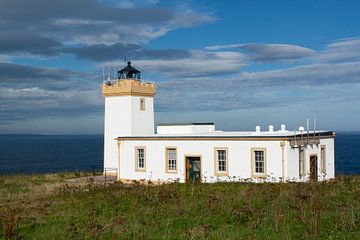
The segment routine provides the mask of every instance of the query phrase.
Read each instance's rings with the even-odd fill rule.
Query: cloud
[[[75,89],[70,89],[66,91],[61,91],[47,90],[36,87],[25,88],[17,89],[0,87],[0,124],[8,124],[14,121],[45,118],[60,117],[77,117],[83,115],[103,114],[103,106],[102,97],[99,90],[96,87],[91,90]]]
[[[86,75],[84,74],[62,69],[50,68],[43,68],[11,63],[0,63],[0,85],[9,86],[13,88],[33,87],[37,87],[39,86],[43,88],[56,90],[63,90],[69,88],[83,77]]]
[[[296,45],[286,44],[270,44],[248,43],[243,44],[219,45],[209,46],[205,49],[210,50],[216,50],[231,49],[241,51],[245,53],[248,57],[250,61],[271,62],[277,61],[292,60],[300,59],[302,58],[309,57],[315,54],[315,51],[311,49]]]
[[[349,63],[325,64],[312,64],[293,67],[285,69],[268,71],[258,72],[242,72],[239,76],[242,81],[251,82],[255,82],[264,86],[275,86],[306,85],[310,86],[315,85],[323,85],[339,83],[339,84],[348,83],[360,83],[360,62],[351,62]]]
[[[136,65],[144,72],[158,74],[164,76],[168,79],[186,78],[201,77],[212,75],[216,76],[219,75],[226,75],[238,72],[245,66],[245,61],[244,57],[241,53],[233,52],[208,52],[199,50],[177,51],[171,50],[148,52],[145,49],[145,53],[156,58],[148,60],[141,59],[136,61]],[[114,61],[105,63],[111,66],[114,65],[121,65],[123,62]]]
[[[131,45],[121,44],[107,46],[99,43],[99,45],[80,48],[68,48],[69,51],[81,58],[90,58],[99,60],[115,58],[111,52],[118,50],[126,51],[139,57],[135,66],[145,73],[152,73],[163,77],[164,81],[158,81],[158,92],[156,98],[156,111],[164,112],[173,111],[179,112],[186,111],[227,111],[252,108],[257,109],[290,106],[294,104],[307,104],[312,101],[317,102],[332,96],[328,101],[338,102],[351,101],[356,102],[353,89],[360,85],[360,62],[343,62],[315,63],[274,70],[250,72],[242,70],[248,63],[247,55],[237,51],[174,50],[145,49],[136,44]],[[61,69],[32,67],[23,65],[7,63],[0,63],[0,94],[2,119],[38,118],[46,115],[55,116],[76,116],[90,114],[101,114],[103,109],[102,100],[99,83],[94,80],[94,76]],[[337,91],[343,86],[349,90]],[[347,92],[348,96],[342,96],[342,92]],[[104,55],[97,55],[100,51]],[[107,63],[116,63],[115,60]]]
[[[142,44],[159,37],[174,29],[209,23],[215,20],[214,16],[192,10],[184,11],[179,11],[173,8],[163,7],[153,2],[147,2],[126,8],[121,8],[117,5],[110,5],[108,1],[66,0],[52,2],[45,0],[22,1],[18,0],[1,0],[0,5],[0,53],[26,53],[52,56],[61,52],[62,46],[66,49],[71,45],[82,46],[98,45],[135,44]]]
[[[326,45],[325,49],[318,54],[315,58],[316,61],[323,62],[339,62],[356,61],[360,61],[360,37],[355,38],[343,39],[335,41]]]
[[[25,120],[58,116],[77,116],[90,114],[90,115],[102,113],[102,98],[99,83],[95,81],[90,77],[83,74],[62,69],[48,68],[43,68],[7,63],[0,63],[0,124],[8,123],[17,120]]]
[[[177,111],[204,111],[208,110],[217,111],[224,111],[238,109],[272,107],[284,106],[294,103],[298,104],[304,101],[314,100],[316,102],[320,94],[322,99],[326,99],[331,94],[325,90],[331,86],[337,86],[333,91],[339,90],[339,86],[347,86],[350,84],[360,85],[360,62],[355,63],[321,64],[313,64],[285,69],[259,72],[244,72],[224,78],[211,77],[182,79],[182,80],[170,82],[158,82],[158,99],[157,108],[158,111],[174,111],[174,105]],[[345,101],[341,96],[337,96],[337,100]],[[347,99],[352,96],[346,96]]]
[[[91,59],[97,61],[101,61],[118,60],[123,57],[127,57],[129,59],[176,59],[190,57],[190,51],[181,49],[143,49],[140,45],[136,44],[127,44],[117,43],[109,46],[103,44],[99,44],[85,47],[71,48],[67,48],[64,52],[75,54],[78,58],[83,59]]]
[[[35,0],[31,1],[9,0],[1,0],[0,5],[0,58],[4,61],[0,62],[0,123],[18,120],[65,116],[76,117],[84,115],[101,115],[103,110],[103,99],[100,88],[100,79],[91,72],[81,73],[64,69],[22,65],[8,62],[23,54],[40,55],[48,57],[59,56],[56,65],[78,64],[77,59],[64,63],[67,59],[60,54],[72,55],[79,59],[87,59],[95,61],[97,65],[122,65],[124,56],[134,61],[134,66],[142,71],[145,75],[156,76],[158,91],[156,98],[156,111],[168,112],[209,111],[216,111],[220,112],[251,108],[258,109],[298,105],[321,101],[356,102],[357,93],[354,89],[359,89],[360,63],[359,38],[337,40],[326,45],[321,51],[293,44],[273,44],[247,43],[209,46],[204,49],[179,49],[173,48],[157,49],[146,47],[148,42],[179,28],[186,28],[217,21],[211,13],[197,11],[188,6],[177,8],[176,4],[165,4],[156,0],[117,1],[113,0],[65,0],[61,1]],[[251,72],[252,64],[259,63],[292,63],[291,67],[273,70],[263,70],[262,66],[256,65],[256,71]],[[40,61],[34,61],[34,64],[45,64]]]
[[[31,32],[15,31],[0,31],[0,53],[8,54],[22,52],[29,53],[37,55],[43,55],[52,56],[58,53],[58,49],[62,44],[50,38],[46,37],[39,36]]]

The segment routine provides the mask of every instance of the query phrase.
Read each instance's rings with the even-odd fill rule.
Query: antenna
[[[115,80],[115,63],[113,66],[113,77]]]
[[[309,119],[307,117],[306,121],[307,127],[307,131],[309,131]]]
[[[316,127],[316,117],[314,117],[314,135],[315,137]]]
[[[102,72],[103,78],[102,78],[104,82],[105,78],[105,70],[103,65],[102,70]]]
[[[307,136],[309,139],[309,120],[307,117],[306,121],[307,127]]]

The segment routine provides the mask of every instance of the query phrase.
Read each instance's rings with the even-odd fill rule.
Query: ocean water
[[[31,135],[0,135],[0,174],[35,173],[50,173],[62,171],[92,171],[92,165],[103,165],[103,135],[93,135],[71,136],[65,135],[61,136]]]
[[[63,171],[91,171],[94,165],[102,166],[103,162],[103,135],[61,136],[27,135],[0,135],[0,174],[39,173],[49,173]],[[360,174],[360,133],[338,133],[335,142],[335,156],[336,174]]]

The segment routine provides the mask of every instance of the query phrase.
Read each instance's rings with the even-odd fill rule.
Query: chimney
[[[273,125],[269,125],[269,133],[273,133],[274,131],[274,126]]]
[[[260,133],[261,129],[261,128],[258,124],[255,129],[256,129],[256,133]]]
[[[286,132],[286,128],[285,124],[282,124],[281,127],[281,132]]]

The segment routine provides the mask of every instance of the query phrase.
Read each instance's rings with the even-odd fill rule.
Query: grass
[[[154,239],[353,239],[360,239],[360,176],[342,176],[333,181],[324,183],[298,183],[278,184],[232,183],[198,184],[191,185],[178,183],[156,186],[114,184],[109,186],[91,184],[79,185],[68,185],[65,180],[82,174],[65,174],[22,176],[0,176],[0,239]]]

